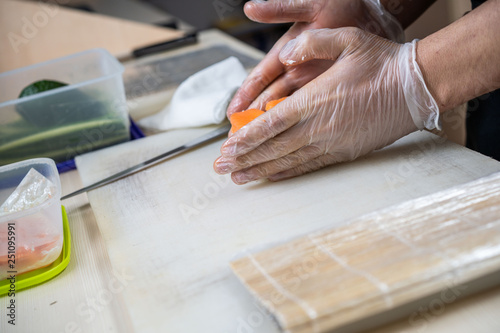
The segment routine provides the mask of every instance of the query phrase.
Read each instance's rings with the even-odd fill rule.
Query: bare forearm
[[[418,42],[417,53],[417,59],[430,92],[436,100],[441,111],[445,111],[483,94],[500,88],[500,23],[500,0],[490,0],[481,6],[447,27]]]
[[[387,11],[393,15],[400,22],[404,29],[405,29],[412,23],[437,0],[381,0],[381,4],[385,7]]]

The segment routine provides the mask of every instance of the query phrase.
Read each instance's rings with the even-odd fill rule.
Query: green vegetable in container
[[[84,93],[76,89],[68,89],[61,91],[39,98],[19,103],[16,107],[17,112],[27,121],[34,125],[42,127],[51,126],[55,126],[87,120],[91,118],[95,118],[105,114],[106,110],[102,104]],[[25,97],[68,86],[68,84],[51,80],[41,80],[31,84],[22,90],[19,98]]]
[[[19,98],[32,95],[50,90],[61,87],[67,86],[67,84],[65,83],[60,82],[51,80],[40,80],[29,85],[22,90],[19,96]]]
[[[0,165],[6,164],[33,157],[49,157],[58,162],[64,161],[92,150],[125,141],[129,139],[129,132],[128,128],[121,119],[115,117],[110,100],[96,92],[96,96],[91,96],[87,93],[73,88],[65,88],[68,84],[57,81],[44,79],[33,83],[22,90],[19,96],[20,101],[16,106],[16,110],[22,118],[4,125],[0,125],[0,130],[3,134],[0,138]],[[34,98],[23,102],[22,98],[49,91],[55,89],[66,89],[40,98]]]

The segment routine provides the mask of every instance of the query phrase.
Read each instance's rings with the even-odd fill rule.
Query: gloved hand
[[[400,42],[404,41],[403,29],[391,14],[387,12],[378,0],[272,0],[268,1],[254,0],[246,3],[244,8],[247,16],[256,22],[271,23],[296,22],[280,39],[244,82],[229,105],[227,112],[228,118],[231,114],[250,108],[262,109],[267,101],[289,95],[328,69],[334,63],[329,60],[320,60],[310,61],[298,66],[285,66],[278,60],[278,54],[283,46],[302,32],[311,29],[344,27],[349,26],[358,27],[387,38]]]
[[[319,77],[307,84],[285,100],[239,130],[224,143],[221,149],[222,155],[214,164],[216,172],[223,174],[232,172],[232,181],[239,184],[262,178],[277,180],[297,176],[339,162],[350,161],[373,150],[381,148],[414,131],[426,127],[431,129],[438,124],[439,108],[426,86],[416,60],[416,43],[398,44],[355,28],[308,30],[285,45],[279,56],[282,63],[291,67],[316,59],[329,59],[335,61],[334,65]]]

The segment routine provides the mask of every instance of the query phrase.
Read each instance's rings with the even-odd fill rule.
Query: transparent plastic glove
[[[238,91],[228,107],[227,113],[228,117],[232,114],[250,108],[262,109],[267,101],[289,95],[328,69],[332,64],[332,60],[316,60],[307,62],[299,66],[284,66],[279,60],[278,56],[281,49],[286,43],[297,36],[302,32],[310,29],[329,28],[336,28],[349,26],[361,28],[375,34],[400,42],[404,41],[403,29],[394,17],[384,9],[379,0],[272,0],[268,1],[254,0],[246,3],[244,9],[247,16],[256,22],[271,23],[296,22],[281,38],[252,72]]]
[[[232,173],[233,182],[240,184],[263,178],[277,180],[297,176],[332,164],[351,160],[385,146],[425,125],[430,129],[437,124],[439,108],[426,87],[415,58],[416,43],[398,44],[355,28],[308,30],[287,44],[280,53],[280,59],[286,66],[294,66],[315,59],[335,59],[335,64],[323,74],[265,113],[239,130],[224,143],[221,149],[222,156],[213,163],[217,173]]]

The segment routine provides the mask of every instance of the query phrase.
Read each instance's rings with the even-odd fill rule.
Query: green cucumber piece
[[[62,87],[69,85],[68,84],[57,81],[51,80],[41,80],[33,83],[24,88],[21,92],[19,96],[19,98],[20,98],[40,93],[46,91]]]

